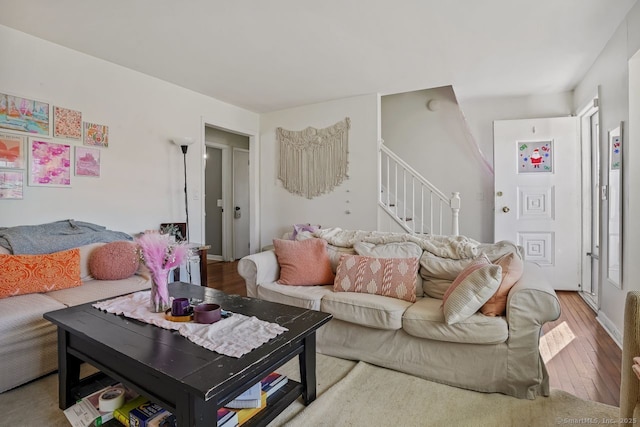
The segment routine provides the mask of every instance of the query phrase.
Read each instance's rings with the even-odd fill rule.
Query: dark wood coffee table
[[[175,414],[180,427],[214,425],[218,409],[270,373],[297,355],[300,363],[301,383],[291,380],[268,400],[267,407],[254,416],[247,425],[265,425],[301,395],[306,405],[316,399],[316,360],[315,331],[331,319],[331,314],[234,295],[227,295],[217,290],[184,283],[169,284],[170,294],[175,297],[197,298],[220,304],[223,309],[279,324],[290,329],[240,358],[224,356],[201,347],[172,331],[96,309],[89,303],[47,313],[43,317],[58,326],[59,407],[64,410],[75,403],[75,391],[84,386],[91,378],[80,380],[80,363],[88,362],[113,379],[123,383]]]

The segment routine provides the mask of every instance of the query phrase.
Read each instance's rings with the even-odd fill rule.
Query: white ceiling
[[[266,112],[312,103],[370,93],[391,94],[452,84],[459,98],[554,93],[573,89],[589,68],[636,0],[252,0],[0,0],[0,23],[67,47],[156,77],[256,112]]]

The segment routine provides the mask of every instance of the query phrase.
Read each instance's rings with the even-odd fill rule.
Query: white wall
[[[622,120],[625,125],[623,129],[623,268],[622,289],[618,289],[604,279],[600,295],[600,310],[597,316],[615,336],[623,331],[624,301],[628,290],[640,290],[640,283],[636,278],[640,276],[640,265],[637,261],[640,257],[640,246],[639,242],[640,227],[634,217],[640,210],[640,202],[637,189],[640,178],[640,169],[634,166],[640,162],[640,152],[637,148],[640,123],[640,113],[636,110],[634,116],[630,118],[629,79],[629,70],[628,61],[640,47],[640,3],[636,3],[607,44],[591,68],[586,74],[574,91],[574,108],[579,109],[595,93],[599,91],[601,140],[607,141],[607,131],[616,127]],[[632,104],[638,109],[637,91]],[[606,275],[606,269],[602,269],[601,274]],[[636,86],[640,77],[635,76]]]
[[[452,192],[461,192],[460,233],[481,241],[491,241],[492,237],[491,229],[486,226],[491,222],[490,197],[493,180],[489,170],[478,156],[472,139],[467,130],[452,88],[448,86],[439,88],[383,96],[381,108],[382,116],[382,136],[387,146],[445,194],[450,196]],[[426,107],[430,100],[438,101],[438,108],[432,111]]]
[[[640,198],[638,194],[637,187],[640,180],[640,171],[636,168],[627,167],[625,191],[626,202],[625,204],[623,232],[624,245],[623,254],[623,283],[625,291],[634,290],[640,290],[640,283],[637,279],[640,275],[640,266],[635,260],[640,260],[640,224],[629,216],[640,211]],[[629,83],[630,93],[635,95],[629,98],[629,124],[628,128],[629,142],[624,146],[627,150],[624,160],[626,165],[635,164],[640,161],[640,149],[638,145],[640,141],[640,50],[629,60]]]
[[[493,120],[566,116],[571,113],[572,96],[570,92],[522,97],[481,98],[457,100],[453,88],[449,86],[386,96],[382,96],[382,136],[386,144],[426,178],[446,194],[456,191],[461,192],[460,230],[462,234],[484,242],[493,242],[493,216],[494,208],[493,185]],[[440,108],[432,112],[425,106],[429,100],[438,100]]]
[[[0,226],[42,223],[69,218],[98,223],[111,229],[133,233],[159,226],[160,222],[184,221],[183,159],[181,149],[170,142],[172,136],[192,136],[198,141],[188,149],[187,159],[190,199],[189,203],[192,240],[203,237],[200,193],[203,180],[202,156],[204,152],[202,116],[217,118],[233,127],[258,131],[259,115],[105,61],[65,48],[0,25],[0,91],[44,101],[56,105],[81,111],[85,121],[109,125],[109,147],[101,149],[101,178],[72,177],[72,188],[25,187],[23,200],[0,200]]]
[[[458,99],[471,131],[488,161],[493,165],[493,121],[498,120],[523,119],[557,117],[570,116],[573,111],[573,91],[559,93],[534,95],[515,97],[489,97],[465,99]]]
[[[563,92],[561,93],[534,95],[515,97],[485,97],[459,100],[460,105],[471,133],[483,154],[492,167],[495,167],[493,156],[493,123],[497,120],[522,119],[569,116],[572,111],[572,92]],[[490,180],[490,189],[485,195],[484,209],[491,211],[482,216],[488,220],[483,226],[491,233],[488,241],[493,241],[494,209],[494,187],[492,174]]]
[[[261,245],[270,245],[273,238],[280,238],[284,232],[291,231],[293,224],[302,223],[320,224],[324,227],[336,226],[345,229],[375,230],[377,225],[377,153],[379,96],[372,94],[305,106],[261,115],[260,136],[261,145],[260,152]],[[303,197],[289,193],[277,178],[279,163],[279,147],[276,137],[276,128],[281,127],[288,130],[302,130],[308,127],[320,129],[330,126],[349,116],[351,120],[351,128],[349,132],[349,178],[331,192],[309,200]]]

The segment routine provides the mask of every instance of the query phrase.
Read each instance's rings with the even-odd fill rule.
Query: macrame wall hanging
[[[280,164],[278,177],[289,192],[311,199],[319,195],[330,192],[346,178],[348,178],[348,132],[350,128],[350,121],[348,117],[334,125],[323,129],[309,127],[301,131],[293,131],[277,128],[276,132],[280,147]]]

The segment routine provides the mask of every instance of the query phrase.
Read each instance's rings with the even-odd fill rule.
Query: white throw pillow
[[[458,276],[444,296],[443,301],[443,309],[445,320],[449,325],[462,321],[468,318],[478,311],[496,292],[500,284],[502,276],[502,268],[498,265],[494,265],[488,260],[486,256],[481,255],[470,263]]]

